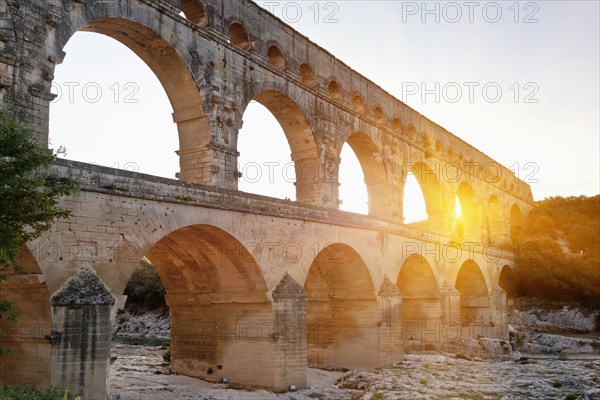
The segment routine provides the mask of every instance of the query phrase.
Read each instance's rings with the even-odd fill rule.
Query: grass
[[[65,390],[52,387],[46,391],[40,391],[32,387],[22,386],[17,386],[13,387],[4,387],[0,388],[0,399],[5,400],[85,400],[81,397],[72,395]]]

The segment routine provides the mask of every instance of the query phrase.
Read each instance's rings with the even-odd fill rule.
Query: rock
[[[510,317],[510,324],[520,329],[531,329],[546,332],[562,332],[566,331],[579,332],[592,332],[595,328],[595,314],[586,315],[578,309],[570,309],[566,306],[559,310],[547,310],[539,308],[535,308],[526,310],[513,310]]]

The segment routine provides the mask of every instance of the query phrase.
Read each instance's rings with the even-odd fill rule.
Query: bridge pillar
[[[318,157],[304,157],[301,155],[295,155],[296,181],[296,197],[298,202],[325,207],[334,208],[338,208],[338,187],[339,189],[338,177],[339,159],[328,159],[325,163]]]
[[[0,325],[0,346],[13,352],[12,356],[0,356],[0,382],[9,385],[25,384],[44,389],[50,386],[51,340],[51,312],[48,291],[41,274],[28,273],[23,275],[14,275],[3,281],[0,293],[0,300],[14,300],[20,314],[19,320],[14,325],[3,321]]]
[[[461,312],[460,293],[449,281],[445,280],[440,290],[442,309],[442,323],[446,329],[449,325],[455,325],[460,326],[461,322]]]
[[[402,315],[402,299],[401,292],[398,287],[391,282],[387,276],[385,276],[377,297],[381,318],[379,325],[379,351],[381,367],[389,367],[403,360]]]
[[[84,267],[79,274],[71,279],[62,290],[52,298],[53,330],[51,337],[53,342],[52,349],[51,384],[57,387],[64,387],[74,394],[82,396],[87,400],[106,400],[108,395],[108,377],[112,328],[111,310],[115,300],[108,292],[92,270]]]
[[[369,215],[375,217],[393,221],[401,221],[402,217],[402,194],[394,185],[387,181],[382,182],[366,182],[368,195],[369,211]]]
[[[501,339],[508,340],[509,336],[508,331],[508,308],[506,291],[496,284],[495,283],[490,293],[490,302],[492,317],[492,322],[495,328],[496,338]]]
[[[298,389],[306,388],[308,367],[307,332],[306,328],[307,324],[307,296],[302,286],[286,273],[272,293],[274,318],[274,330],[273,335],[274,347],[274,391],[279,392],[284,392],[289,390],[292,385]]]
[[[180,167],[181,171],[176,175],[180,180],[190,182],[232,190],[237,190],[237,158],[240,154],[235,150],[226,146],[212,143],[207,145],[182,149],[176,152],[180,158]]]
[[[279,392],[289,391],[290,387],[305,388],[307,382],[306,295],[300,285],[287,274],[272,292],[272,303],[268,302],[264,292],[230,293],[169,293],[166,298],[170,308],[172,329],[171,366],[173,373],[196,377],[213,382],[218,382],[226,378],[231,387],[238,388],[263,389]]]

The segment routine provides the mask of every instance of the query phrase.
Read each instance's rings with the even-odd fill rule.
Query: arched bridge
[[[16,357],[2,359],[1,381],[63,386],[92,399],[106,399],[111,330],[117,309],[124,307],[123,290],[142,256],[151,260],[166,287],[172,326],[172,371],[215,381],[226,377],[233,386],[278,390],[305,386],[307,366],[335,368],[382,367],[401,361],[405,346],[448,347],[469,336],[506,337],[506,279],[514,262],[514,254],[499,249],[520,226],[532,203],[531,189],[504,167],[418,113],[253,2],[238,0],[124,0],[104,1],[50,0],[5,1],[0,6],[0,103],[10,103],[17,116],[30,127],[37,142],[48,144],[49,105],[55,66],[65,58],[64,46],[77,31],[104,33],[126,45],[154,71],[168,95],[179,136],[179,181],[58,159],[51,172],[79,180],[80,194],[60,200],[73,214],[22,250],[20,261],[27,273],[9,278],[0,295],[16,299],[24,317],[16,327],[3,327],[2,343],[14,349]],[[277,118],[287,138],[297,173],[295,202],[238,192],[237,139],[246,107],[253,99],[264,105]],[[339,212],[337,172],[344,143],[350,144],[362,166],[369,197],[369,216]],[[428,220],[416,225],[403,224],[402,203],[407,174],[417,177],[426,203]],[[458,198],[463,216],[455,217]]]

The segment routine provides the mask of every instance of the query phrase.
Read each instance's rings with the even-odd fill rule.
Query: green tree
[[[575,197],[553,197],[537,202],[524,222],[524,228],[516,240],[515,246],[522,250],[516,261],[515,275],[517,282],[519,295],[539,298],[545,300],[572,303],[591,309],[600,309],[600,195],[590,197],[583,196]]]
[[[147,258],[143,258],[140,262],[138,267],[134,272],[127,285],[124,294],[127,295],[127,301],[125,309],[134,313],[157,310],[166,308],[165,293],[165,288],[156,270]]]
[[[23,245],[48,230],[57,219],[67,217],[70,213],[56,204],[61,196],[76,192],[76,183],[68,178],[55,178],[47,172],[47,167],[53,163],[54,156],[46,147],[31,141],[31,131],[14,118],[8,108],[0,108],[0,273],[0,282],[8,277],[10,273],[18,272],[19,267],[15,262],[16,256]],[[8,300],[0,301],[0,320],[16,323],[18,316],[14,302]],[[0,354],[7,351],[0,348]]]

